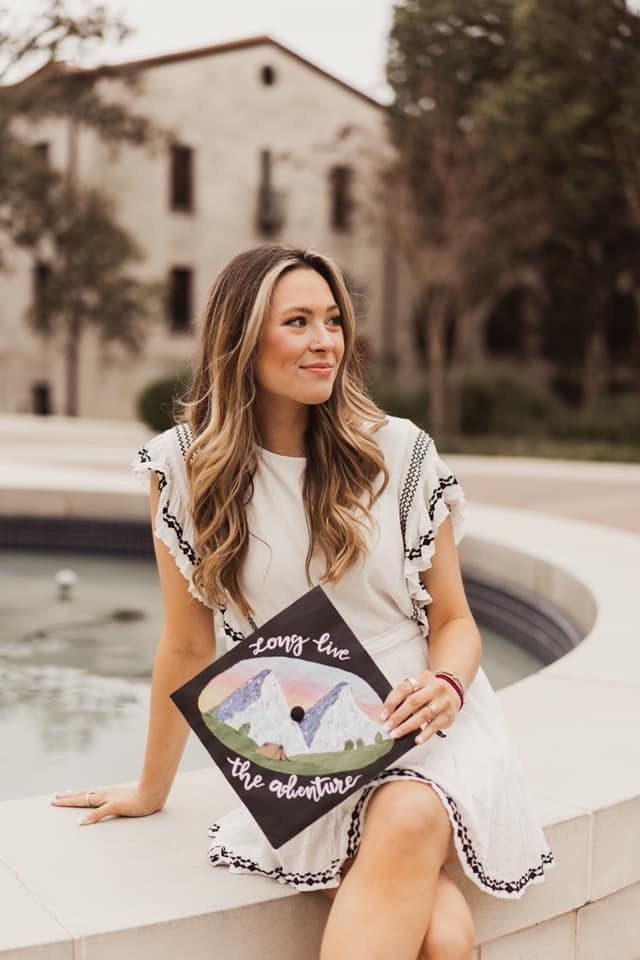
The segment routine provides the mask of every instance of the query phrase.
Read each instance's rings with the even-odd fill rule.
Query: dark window
[[[275,72],[272,66],[266,65],[261,68],[261,80],[264,85],[273,85],[275,82]]]
[[[34,414],[46,416],[52,414],[51,399],[51,392],[49,384],[45,382],[37,382],[32,384],[31,390],[32,396],[32,408]]]
[[[332,228],[341,231],[349,231],[352,226],[352,212],[353,208],[352,193],[353,171],[348,166],[334,166],[330,172],[330,200],[331,204],[330,211]]]
[[[171,181],[170,185],[171,197],[171,208],[175,210],[191,211],[193,207],[193,150],[189,147],[177,145],[171,145]]]
[[[34,310],[37,322],[39,326],[46,326],[48,315],[48,303],[50,290],[51,270],[50,266],[46,262],[38,260],[34,265],[33,276],[33,294]]]
[[[44,164],[48,164],[49,160],[49,144],[47,141],[44,141],[33,144],[33,150],[36,155]]]
[[[187,268],[175,268],[171,270],[169,296],[169,321],[172,332],[190,332],[192,317],[192,270]]]
[[[258,193],[257,226],[259,232],[270,236],[282,228],[284,221],[284,212],[282,195],[272,187],[272,155],[270,150],[265,149],[260,151],[260,179]]]

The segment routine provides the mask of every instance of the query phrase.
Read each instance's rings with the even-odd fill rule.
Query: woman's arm
[[[152,680],[149,720],[144,766],[138,785],[133,788],[104,788],[92,792],[91,799],[94,808],[82,819],[82,823],[93,823],[110,816],[145,816],[163,809],[181,758],[190,727],[168,695],[213,661],[215,654],[215,637],[212,611],[189,594],[187,582],[178,569],[167,547],[153,535],[153,542],[162,591],[164,611],[164,626],[155,658]],[[57,796],[52,801],[53,805],[86,807],[86,790]],[[159,497],[157,477],[152,474],[150,508],[153,528]]]
[[[480,633],[468,605],[463,585],[457,550],[454,542],[451,518],[449,517],[439,526],[431,568],[419,574],[433,600],[428,609],[429,627],[429,669],[415,678],[421,687],[413,692],[409,683],[404,682],[395,687],[385,699],[386,721],[397,737],[419,730],[421,724],[429,724],[418,735],[417,742],[424,742],[439,729],[444,729],[453,723],[460,707],[458,695],[448,682],[433,675],[438,671],[447,671],[456,675],[467,690],[476,675],[482,655],[482,643]]]
[[[419,575],[433,600],[428,609],[429,631],[429,668],[431,672],[447,671],[459,677],[466,689],[471,685],[480,664],[482,653],[482,643],[481,636],[468,604],[463,584],[458,555],[453,536],[452,524],[450,516],[440,526],[436,539],[432,567]]]

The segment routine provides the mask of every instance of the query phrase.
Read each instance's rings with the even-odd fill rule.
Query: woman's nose
[[[324,323],[315,328],[313,332],[313,336],[311,345],[311,349],[321,350],[329,349],[332,347],[333,343],[331,336]]]

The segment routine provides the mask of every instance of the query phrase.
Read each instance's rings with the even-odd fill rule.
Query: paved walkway
[[[469,501],[536,511],[614,527],[630,532],[640,533],[640,465],[615,463],[509,457],[445,455],[445,459],[460,480]]]
[[[0,415],[0,513],[13,511],[31,492],[60,489],[81,492],[140,492],[141,488],[131,473],[129,463],[137,448],[154,433],[140,423],[100,420],[74,420],[61,417],[39,418],[23,415]],[[445,455],[445,460],[458,477],[469,501],[525,509],[612,526],[630,532],[640,533],[640,465],[512,457]],[[22,491],[19,499],[9,495],[9,490]]]

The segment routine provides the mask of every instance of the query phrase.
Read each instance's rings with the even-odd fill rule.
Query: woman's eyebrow
[[[284,309],[283,313],[295,312],[304,314],[308,315],[312,315],[313,311],[308,307],[296,306],[292,306]],[[340,309],[338,305],[334,303],[330,305],[326,308],[326,314],[332,310],[338,310]]]

